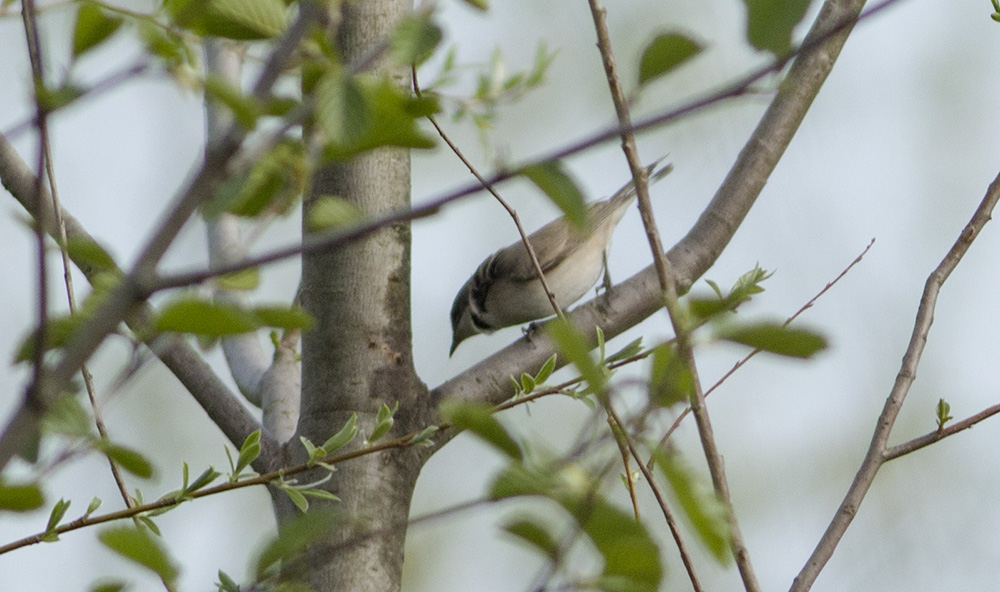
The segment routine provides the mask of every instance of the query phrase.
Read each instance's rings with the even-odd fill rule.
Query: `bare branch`
[[[837,545],[856,514],[879,469],[889,458],[888,439],[896,418],[915,378],[920,359],[933,321],[934,311],[939,293],[944,283],[959,263],[987,222],[1000,197],[1000,174],[990,185],[985,196],[971,219],[945,257],[927,279],[917,312],[912,333],[893,387],[879,416],[868,451],[843,501],[809,559],[793,582],[791,590],[797,592],[808,590],[833,553]],[[954,430],[964,429],[994,413],[987,410],[986,415]],[[905,454],[906,448],[898,448],[892,458]],[[929,441],[917,447],[933,443]]]

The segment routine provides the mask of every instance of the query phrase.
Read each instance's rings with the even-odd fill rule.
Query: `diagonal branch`
[[[683,294],[719,257],[754,203],[831,70],[850,30],[844,23],[856,19],[864,3],[860,0],[829,0],[818,16],[803,46],[809,49],[797,57],[776,95],[723,183],[692,228],[666,255],[679,293]],[[531,331],[523,338],[434,389],[432,393],[435,402],[451,397],[499,403],[513,394],[509,377],[542,365],[554,351],[554,345],[538,331]],[[600,327],[608,340],[657,312],[663,304],[655,270],[649,267],[619,285],[609,293],[576,308],[569,316],[579,327]]]
[[[191,393],[210,417],[237,448],[249,434],[259,428],[259,424],[238,401],[235,396],[194,349],[179,337],[162,336],[146,343],[153,352]],[[0,134],[0,180],[13,197],[29,212],[36,211],[35,176],[4,135]],[[61,209],[60,214],[64,222],[67,239],[93,242],[92,237],[73,216]],[[143,335],[152,315],[149,307],[143,307],[126,322],[136,334]],[[92,280],[104,270],[87,261],[78,259],[73,261],[88,279]],[[41,225],[50,236],[58,237],[58,230],[50,211],[46,209],[46,215],[41,221]],[[269,462],[276,449],[266,435],[262,440],[264,451],[261,458]],[[5,447],[0,450],[0,457],[6,458],[18,450]],[[43,188],[42,197],[46,198],[47,191]]]
[[[830,558],[857,512],[878,471],[885,462],[899,455],[902,450],[888,449],[888,439],[896,418],[915,379],[918,366],[932,324],[938,295],[944,283],[959,263],[990,218],[993,210],[1000,198],[1000,174],[991,184],[973,216],[942,261],[927,279],[917,312],[912,333],[893,387],[879,416],[868,451],[843,501],[810,557],[792,584],[791,591],[801,592],[809,589],[822,569]]]

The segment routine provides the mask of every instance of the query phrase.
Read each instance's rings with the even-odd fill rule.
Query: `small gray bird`
[[[525,323],[553,315],[554,311],[542,286],[523,242],[519,241],[496,252],[483,261],[457,294],[451,310],[453,337],[451,355],[462,341],[476,334],[493,332],[502,328]],[[614,230],[637,195],[631,181],[608,199],[589,206],[589,231],[579,231],[564,217],[556,219],[527,237],[536,254],[547,283],[560,307],[565,308],[577,301],[597,282],[605,268],[606,256]],[[650,183],[656,182],[672,170],[670,163],[656,170],[659,160],[647,168]]]

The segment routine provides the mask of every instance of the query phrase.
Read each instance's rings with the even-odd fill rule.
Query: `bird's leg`
[[[610,293],[612,290],[613,285],[609,270],[608,261],[608,251],[604,250],[602,254],[603,266],[603,277],[602,284],[597,287],[596,290],[597,295],[600,295],[602,286],[605,294]]]

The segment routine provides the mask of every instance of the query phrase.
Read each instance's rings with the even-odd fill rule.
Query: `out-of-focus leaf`
[[[101,441],[95,446],[101,451],[127,471],[141,478],[148,479],[153,477],[154,471],[152,464],[141,454],[129,448],[106,441]]]
[[[92,239],[76,237],[67,238],[66,250],[71,260],[79,266],[84,266],[88,265],[92,267],[107,271],[116,271],[118,268],[114,260],[108,252],[96,242]]]
[[[547,331],[566,360],[575,365],[592,392],[602,395],[606,392],[606,383],[607,377],[603,369],[593,359],[590,354],[591,346],[588,340],[569,321],[562,319],[555,319],[546,325]]]
[[[122,18],[106,14],[102,9],[95,4],[86,2],[80,5],[74,30],[73,43],[73,59],[77,58],[86,52],[96,47],[115,33],[122,24]]]
[[[172,563],[168,555],[157,540],[146,531],[135,527],[120,527],[106,530],[98,534],[101,542],[120,555],[152,571],[168,583],[172,583],[179,573]]]
[[[59,397],[46,413],[42,422],[43,430],[48,433],[62,435],[77,438],[85,438],[91,436],[94,431],[94,425],[90,416],[76,397],[69,395],[64,395]]]
[[[238,291],[248,291],[256,289],[259,285],[260,281],[260,273],[258,268],[251,268],[235,272],[216,278],[215,282],[218,287],[223,290]]]
[[[261,327],[262,323],[256,315],[233,305],[209,302],[185,296],[166,305],[157,319],[155,327],[157,331],[188,333],[211,335],[231,335],[251,332]]]
[[[240,40],[255,40],[271,38],[281,34],[286,27],[285,6],[281,0],[165,0],[164,6],[177,25],[201,36],[212,36]]]
[[[369,149],[385,146],[412,148],[431,148],[435,146],[434,139],[421,130],[417,123],[421,119],[440,110],[437,98],[429,94],[419,98],[407,94],[389,81],[364,76],[357,79],[358,87],[362,94],[367,114],[365,127],[350,128],[358,133],[350,134],[330,135],[328,144],[323,151],[326,160],[343,161]],[[333,113],[345,112],[338,107]]]
[[[540,551],[550,560],[555,560],[559,554],[559,546],[557,537],[552,534],[547,526],[539,520],[531,518],[522,518],[507,522],[503,527],[505,531],[528,543]]]
[[[61,348],[67,343],[74,333],[87,319],[81,314],[51,318],[47,320],[44,344],[46,351]],[[37,332],[33,331],[22,343],[15,358],[14,363],[30,362],[35,358],[36,352]]]
[[[288,330],[300,329],[309,331],[313,326],[315,322],[312,316],[300,308],[262,307],[255,307],[253,312],[264,326],[273,327]]]
[[[360,222],[364,217],[362,212],[353,204],[341,198],[330,196],[323,196],[310,204],[306,222],[306,226],[309,231],[316,232],[350,225]]]
[[[702,50],[700,44],[683,35],[675,33],[659,34],[654,40],[647,45],[643,52],[640,64],[639,80],[640,86],[668,73],[694,57]]]
[[[683,513],[693,527],[702,543],[720,563],[728,564],[731,559],[731,533],[727,510],[723,503],[709,486],[701,481],[687,464],[678,456],[659,448],[654,451],[655,462],[667,479],[682,509]]]
[[[264,577],[279,561],[287,563],[293,560],[328,533],[333,531],[343,521],[339,512],[319,509],[309,513],[284,522],[280,525],[277,537],[266,546],[256,560],[256,576],[258,580]]]
[[[279,143],[256,162],[249,172],[231,179],[221,185],[212,200],[203,207],[205,217],[213,218],[224,212],[244,217],[255,218],[266,213],[286,215],[298,201],[306,186],[310,168],[303,144],[296,140],[286,140]]]
[[[800,358],[809,358],[827,347],[826,339],[816,332],[805,329],[788,327],[778,323],[757,323],[759,324],[737,326],[721,329],[717,332],[717,337],[765,351],[781,355]]]
[[[569,221],[579,230],[584,230],[588,228],[590,223],[587,213],[584,196],[570,176],[558,162],[549,162],[527,167],[521,170],[520,174],[532,181],[566,216]]]
[[[614,581],[614,589],[627,590],[631,592],[657,592],[663,573],[658,547],[641,522],[637,522],[634,517],[599,498],[593,498],[563,504],[576,518],[605,561],[602,578],[606,582],[605,589],[609,589]]]
[[[548,496],[552,491],[555,484],[552,474],[546,475],[520,464],[512,464],[497,476],[491,485],[489,494],[490,498],[496,500],[525,495],[539,495]]]
[[[355,77],[341,67],[330,71],[323,77],[316,88],[317,117],[330,142],[349,145],[356,142],[371,128],[373,116],[369,100]]]
[[[397,63],[408,65],[419,65],[431,56],[443,37],[442,31],[432,20],[433,12],[426,10],[420,10],[402,20],[397,26],[392,38],[392,54]]]
[[[91,588],[90,592],[122,592],[127,586],[127,582],[117,581],[111,581],[109,582],[105,582],[98,584]]]
[[[493,414],[490,406],[474,402],[454,399],[443,402],[441,409],[442,417],[456,427],[471,432],[482,440],[510,458],[520,461],[523,457],[523,453],[517,443]]]
[[[758,49],[768,51],[777,56],[782,56],[790,50],[792,33],[795,26],[802,20],[811,0],[744,0],[748,10],[747,37],[752,46]]]
[[[16,485],[0,484],[0,511],[26,512],[41,508],[44,504],[44,497],[41,490],[38,486],[33,484],[23,485]]]
[[[694,382],[689,368],[677,354],[675,344],[664,344],[655,348],[652,359],[649,385],[651,402],[661,406],[669,406],[680,403],[687,403],[694,389]]]

